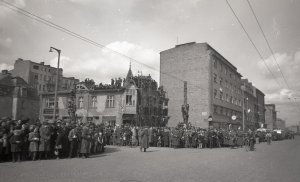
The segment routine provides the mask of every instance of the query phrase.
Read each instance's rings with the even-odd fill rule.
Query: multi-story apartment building
[[[206,43],[197,43],[193,42],[188,44],[177,45],[173,48],[160,52],[160,83],[168,94],[169,101],[168,112],[170,117],[168,125],[172,126],[176,126],[178,123],[183,121],[181,107],[184,102],[184,81],[187,81],[187,102],[189,105],[189,121],[192,125],[205,128],[209,126],[213,126],[217,128],[227,128],[230,126],[236,128],[242,125],[242,102],[241,79],[241,75],[233,65],[209,45]]]
[[[277,128],[276,124],[277,118],[277,116],[275,104],[266,104],[265,107],[266,111],[265,112],[265,123],[267,126],[267,128],[273,130]]]
[[[263,94],[263,93],[257,90],[256,87],[253,86],[251,82],[248,81],[248,79],[242,79],[242,89],[244,97],[244,110],[245,128],[246,130],[251,129],[253,130],[258,128],[261,127],[262,121],[263,121],[262,117],[264,114],[261,107],[262,105],[260,104],[264,103],[264,99],[261,94]],[[258,99],[258,95],[259,93],[259,97]]]
[[[0,74],[0,118],[4,117],[8,117],[15,120],[29,120],[29,122],[34,122],[38,119],[39,113],[39,98],[37,94],[36,89],[31,88],[22,78],[18,77],[13,77],[7,70],[3,70]]]
[[[120,124],[130,124],[140,126],[148,125],[157,126],[162,125],[167,122],[167,102],[166,95],[162,88],[158,89],[157,84],[150,76],[145,77],[139,76],[134,77],[130,67],[126,79],[122,79],[120,78],[112,81],[110,85],[106,84],[92,85],[83,82],[76,84],[75,103],[76,107],[75,112],[76,118],[78,122],[92,121],[96,123],[105,123],[111,125]],[[58,91],[57,118],[62,119],[70,119],[70,109],[69,105],[72,96],[71,91]],[[50,120],[53,118],[54,104],[54,92],[41,93],[41,108],[40,112],[41,120]]]
[[[257,111],[255,111],[256,116],[254,117],[256,117],[258,121],[259,127],[264,127],[265,129],[265,94],[263,92],[256,88],[256,92],[257,104]]]
[[[53,92],[55,88],[55,85],[57,70],[58,69],[49,65],[45,65],[44,62],[37,63],[29,60],[24,60],[20,58],[16,60],[14,65],[14,69],[9,72],[14,76],[18,76],[22,78],[32,87],[37,89],[38,93],[47,92]],[[68,90],[72,88],[74,84],[79,82],[79,80],[74,78],[75,77],[63,77],[63,70],[61,67],[59,70],[59,76],[58,89],[59,91],[64,90]]]

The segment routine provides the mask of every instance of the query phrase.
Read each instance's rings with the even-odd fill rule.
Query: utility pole
[[[55,86],[54,105],[53,119],[54,123],[56,119],[56,115],[57,101],[57,96],[58,88],[59,74],[59,70],[60,58],[61,50],[57,49],[53,47],[50,47],[50,51],[48,52],[53,52],[54,49],[58,54],[58,59],[57,68],[56,79]]]
[[[244,132],[245,130],[245,111],[244,113],[245,107],[245,100],[244,96],[245,92],[244,94],[245,90],[245,84],[241,86],[242,94],[243,103],[242,108],[242,127]]]

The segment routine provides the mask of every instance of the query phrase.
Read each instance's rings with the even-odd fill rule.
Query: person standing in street
[[[78,133],[79,135],[78,130],[78,126],[77,126],[71,130],[68,135],[68,137],[70,144],[69,156],[67,157],[71,158],[75,156],[77,156],[77,154],[79,138]]]
[[[91,135],[89,128],[87,123],[86,123],[82,130],[81,143],[81,148],[80,152],[82,156],[82,158],[87,158],[90,151],[90,147]]]
[[[32,159],[33,161],[37,159],[37,154],[39,150],[39,131],[38,127],[34,127],[36,126],[32,127],[30,134],[29,132],[28,141],[30,142],[29,147],[29,151],[31,154]]]
[[[48,122],[44,122],[40,129],[39,130],[40,136],[39,153],[39,159],[42,159],[43,154],[46,160],[47,158],[48,160],[50,148],[50,141],[51,133],[49,125],[48,127]]]
[[[141,135],[141,142],[140,149],[141,153],[142,151],[146,152],[146,149],[149,148],[149,134],[148,129],[146,126],[143,130],[142,128]]]

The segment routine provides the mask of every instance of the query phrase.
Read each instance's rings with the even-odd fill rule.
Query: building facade
[[[9,72],[14,76],[17,76],[23,78],[31,87],[36,88],[39,94],[43,92],[53,92],[55,88],[56,76],[57,72],[57,68],[53,67],[49,65],[45,65],[44,62],[37,63],[29,60],[24,60],[20,58],[16,60],[14,65],[14,69]],[[70,90],[73,86],[75,84],[79,82],[79,80],[74,78],[75,77],[63,77],[63,69],[61,68],[60,67],[59,71],[58,90]]]
[[[277,128],[276,124],[277,116],[275,104],[266,104],[265,107],[266,111],[265,109],[265,123],[267,126],[267,128],[273,130]]]
[[[93,85],[82,82],[76,85],[74,104],[75,104],[75,117],[77,122],[84,122],[91,121],[95,123],[103,123],[109,125],[119,125],[126,124],[140,126],[160,126],[167,122],[163,116],[167,114],[167,104],[165,101],[165,93],[162,88],[157,89],[157,83],[149,76],[146,77],[142,76],[133,76],[130,67],[126,79],[112,79],[111,84],[105,84]],[[58,93],[57,114],[56,119],[70,120],[71,117],[70,112],[70,108],[72,97],[72,91],[59,91]],[[54,92],[46,92],[41,94],[41,108],[40,112],[41,120],[52,120],[54,108]]]
[[[18,77],[14,77],[6,70],[2,70],[0,77],[0,118],[4,117],[8,117],[15,120],[29,120],[30,122],[34,122],[38,119],[39,115],[39,99],[37,94],[36,89],[31,88],[22,78]]]
[[[256,88],[256,91],[257,105],[256,118],[258,118],[258,121],[259,127],[263,127],[266,128],[265,125],[265,94],[263,92]]]
[[[249,79],[242,79],[242,89],[244,97],[244,105],[245,129],[247,130],[249,129],[254,130],[258,128],[264,127],[265,122],[265,118],[264,97],[264,93],[252,85],[253,84],[247,80]]]
[[[168,125],[171,126],[176,126],[178,123],[183,121],[181,107],[184,102],[184,81],[187,81],[187,102],[189,105],[189,121],[192,125],[205,128],[209,126],[213,126],[217,128],[227,128],[231,126],[236,128],[242,125],[242,102],[241,79],[241,75],[237,72],[237,68],[235,67],[220,54],[206,43],[197,43],[193,42],[188,44],[177,45],[173,48],[160,52],[160,83],[168,94],[169,101],[168,108],[168,114],[170,117]]]

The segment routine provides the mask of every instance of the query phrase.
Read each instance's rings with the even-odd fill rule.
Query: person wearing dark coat
[[[21,138],[23,139],[22,144],[22,152],[21,156],[22,160],[27,160],[29,157],[29,143],[28,139],[29,133],[28,125],[26,124],[22,124],[21,129]]]
[[[97,153],[101,152],[100,153],[104,152],[104,146],[105,144],[103,134],[104,133],[100,132],[98,134],[97,141],[98,143],[96,151]]]
[[[169,147],[169,137],[170,133],[169,135],[169,130],[167,129],[166,128],[163,132],[163,146],[165,147]]]
[[[23,140],[21,135],[21,131],[19,130],[14,130],[14,134],[10,139],[11,148],[12,158],[12,162],[16,162],[16,158],[19,163],[21,161],[22,145],[22,140]]]
[[[39,150],[39,137],[38,128],[33,128],[33,131],[29,133],[28,140],[30,142],[29,145],[29,151],[31,154],[32,160],[36,160],[37,154],[37,153]]]
[[[62,158],[62,152],[64,140],[64,132],[63,128],[59,128],[57,132],[57,137],[55,143],[56,141],[55,146],[55,151],[56,159]]]
[[[142,151],[142,148],[145,153],[146,151],[146,149],[149,148],[149,136],[148,129],[146,128],[144,128],[141,133],[141,140],[140,151]]]

